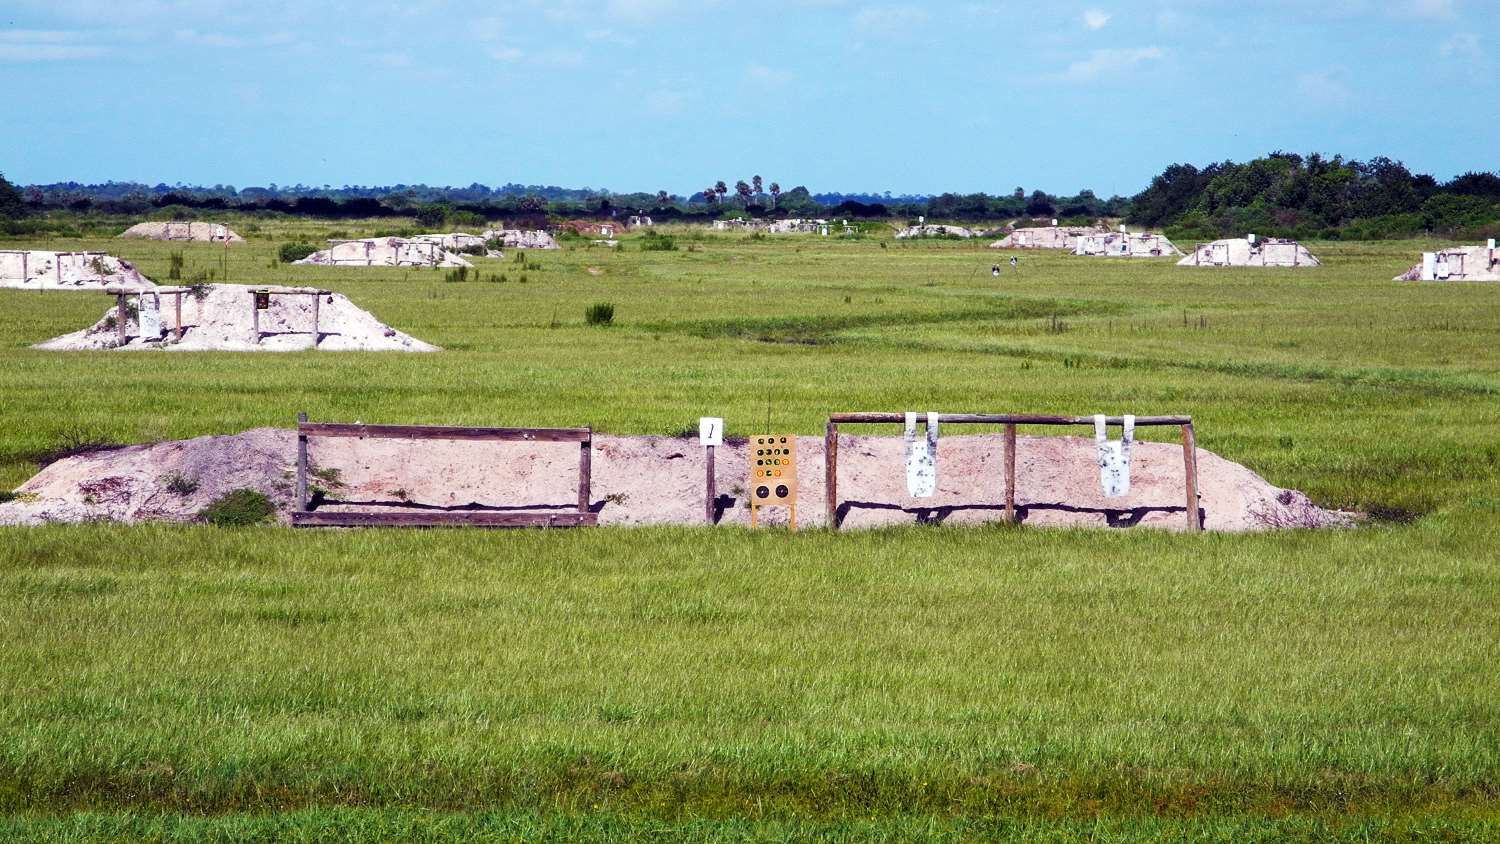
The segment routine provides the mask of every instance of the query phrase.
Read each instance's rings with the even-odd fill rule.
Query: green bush
[[[266,495],[253,489],[241,488],[224,494],[199,512],[198,517],[201,521],[220,527],[231,527],[246,526],[264,523],[274,518],[276,510],[274,506]]]
[[[303,259],[317,251],[317,247],[311,244],[298,242],[282,244],[279,251],[279,258],[284,263],[291,263]]]
[[[601,302],[590,305],[585,312],[585,320],[588,325],[607,326],[612,324],[614,316],[614,304]]]

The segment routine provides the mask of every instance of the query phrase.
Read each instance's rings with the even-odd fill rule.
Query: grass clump
[[[597,326],[608,326],[613,324],[615,309],[613,303],[599,302],[588,306],[585,311],[585,320],[588,325]]]
[[[248,526],[265,523],[273,519],[275,515],[275,507],[265,494],[253,489],[241,488],[225,493],[199,512],[198,517],[202,522],[221,527],[233,527]]]
[[[292,242],[282,244],[279,250],[278,257],[282,263],[292,263],[305,258],[317,251],[317,247],[310,243],[302,242]]]
[[[677,251],[676,242],[674,236],[648,230],[641,238],[640,247],[642,251]]]
[[[189,496],[198,490],[200,485],[196,479],[190,478],[179,471],[175,471],[162,478],[163,484],[168,491],[176,495],[183,497]]]

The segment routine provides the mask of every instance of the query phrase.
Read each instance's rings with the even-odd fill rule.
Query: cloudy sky
[[[1468,169],[1500,169],[1494,131],[1500,100],[1496,0],[1232,0],[886,3],[849,0],[384,0],[223,2],[176,0],[3,0],[0,4],[0,78],[8,129],[0,134],[0,171],[21,182],[126,180],[234,184],[534,183],[687,193],[716,180],[752,176],[820,190],[907,192],[1045,190],[1132,194],[1169,163],[1249,158],[1275,149],[1394,157],[1443,179]]]

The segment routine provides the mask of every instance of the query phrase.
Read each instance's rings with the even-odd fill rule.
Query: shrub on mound
[[[255,489],[241,488],[225,493],[199,512],[198,517],[203,522],[222,527],[233,527],[259,524],[272,520],[275,515],[275,508],[267,496]]]

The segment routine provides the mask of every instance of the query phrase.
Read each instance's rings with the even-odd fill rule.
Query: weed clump
[[[200,485],[196,479],[190,478],[179,472],[173,472],[163,477],[164,486],[169,492],[182,497],[186,497],[197,491]]]
[[[221,527],[234,527],[255,525],[270,521],[275,515],[275,507],[266,495],[256,490],[245,488],[240,488],[226,493],[215,500],[198,513],[198,518],[203,522]]]
[[[597,326],[607,326],[613,324],[615,309],[613,303],[601,302],[588,306],[585,311],[585,320],[588,325]]]
[[[641,251],[676,251],[677,247],[673,236],[663,234],[653,231],[648,231],[641,237]]]

